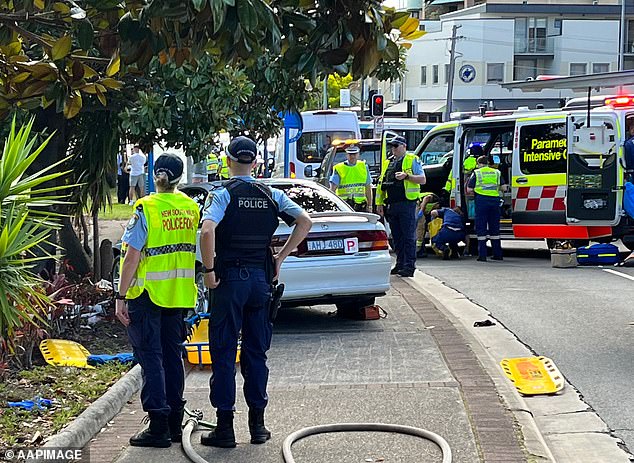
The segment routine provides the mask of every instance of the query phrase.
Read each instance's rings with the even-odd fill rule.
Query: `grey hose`
[[[191,435],[194,430],[198,425],[198,421],[196,417],[189,417],[186,421],[186,423],[182,433],[182,446],[185,453],[190,460],[195,463],[208,463],[205,459],[200,456],[193,448],[191,441]]]
[[[423,429],[407,426],[390,424],[374,423],[338,423],[311,427],[307,427],[292,433],[283,441],[282,455],[284,463],[296,463],[291,451],[292,444],[306,437],[317,434],[340,432],[358,432],[362,431],[385,432],[390,432],[415,436],[423,439],[432,441],[440,447],[443,456],[442,463],[452,463],[452,452],[450,447],[446,440],[439,435]]]

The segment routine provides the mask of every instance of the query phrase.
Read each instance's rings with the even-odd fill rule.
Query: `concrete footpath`
[[[459,328],[406,279],[394,277],[390,293],[377,301],[389,314],[387,318],[376,321],[354,321],[340,319],[333,314],[333,305],[283,310],[276,324],[270,356],[269,406],[267,410],[267,426],[273,431],[273,439],[266,444],[257,446],[249,444],[247,409],[241,394],[241,378],[238,372],[238,398],[235,424],[238,448],[225,450],[204,447],[199,444],[200,433],[194,434],[193,445],[202,457],[212,462],[281,462],[281,443],[289,433],[307,426],[340,422],[372,422],[393,423],[423,428],[444,436],[453,450],[453,462],[538,462],[550,460],[548,450],[539,446],[540,439],[531,437],[530,454],[526,449],[520,426],[499,396],[494,382],[482,366]],[[381,433],[352,433],[315,436],[299,441],[293,448],[297,462],[441,462],[441,452],[434,444],[413,437]],[[127,438],[144,427],[138,397],[134,397],[130,403],[90,444],[90,462],[188,462],[179,444],[167,449],[140,449],[127,447]],[[189,408],[203,409],[206,419],[215,420],[208,398],[209,370],[193,368],[188,373],[185,395]]]

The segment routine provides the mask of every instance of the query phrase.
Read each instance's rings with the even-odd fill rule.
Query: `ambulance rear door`
[[[566,220],[569,225],[599,226],[613,226],[619,222],[622,208],[622,180],[619,175],[618,143],[620,130],[615,112],[596,112],[591,114],[589,125],[587,113],[575,113],[567,116],[567,143],[568,149],[567,168]]]
[[[565,236],[566,220],[565,204],[567,163],[566,158],[567,131],[565,113],[534,116],[520,118],[516,122],[513,145],[512,176],[511,182],[513,211],[512,215],[513,231],[516,238],[538,239]]]

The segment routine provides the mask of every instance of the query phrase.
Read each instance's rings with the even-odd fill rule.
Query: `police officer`
[[[333,168],[333,173],[329,180],[331,190],[350,205],[356,212],[371,212],[372,196],[372,181],[369,168],[364,161],[359,160],[360,149],[358,145],[354,144],[349,144],[345,149],[347,160],[337,164]]]
[[[135,203],[135,212],[126,229],[122,239],[123,243],[119,292],[116,296],[116,316],[126,326],[135,357],[142,369],[143,382],[141,397],[143,408],[149,415],[149,428],[132,437],[130,441],[131,446],[152,447],[169,447],[174,440],[180,442],[183,411],[184,369],[182,359],[182,344],[185,339],[183,309],[193,309],[196,304],[197,292],[195,282],[196,236],[199,220],[198,205],[187,196],[174,190],[183,173],[183,161],[175,154],[163,154],[154,162],[154,177],[157,193],[140,199]]]
[[[410,278],[414,275],[416,258],[416,212],[417,202],[420,197],[420,185],[425,184],[426,180],[422,166],[418,157],[412,154],[406,154],[406,139],[401,136],[396,136],[386,141],[391,153],[383,167],[383,169],[377,190],[376,204],[378,213],[386,217],[390,226],[397,256],[396,264],[391,273]]]
[[[236,447],[233,419],[236,392],[235,367],[238,333],[242,331],[240,367],[244,380],[244,394],[249,410],[248,419],[251,443],[262,444],[272,436],[264,424],[264,411],[268,401],[266,389],[268,378],[266,355],[271,343],[272,327],[268,309],[271,297],[271,282],[277,279],[282,261],[304,240],[312,225],[310,217],[281,191],[256,182],[250,174],[257,156],[256,144],[247,137],[241,136],[233,139],[228,148],[228,164],[232,179],[221,189],[215,191],[204,212],[201,236],[201,248],[203,263],[206,268],[205,284],[213,290],[213,305],[211,309],[209,334],[211,355],[213,359],[210,386],[211,405],[216,408],[217,428],[201,438],[202,445],[227,448]],[[279,253],[274,256],[270,253],[271,239],[279,223],[278,217],[290,225],[295,224],[292,233]]]
[[[481,155],[477,160],[477,167],[468,182],[467,189],[468,194],[475,194],[475,224],[478,243],[478,261],[487,262],[487,253],[486,240],[490,238],[493,251],[493,260],[503,260],[500,238],[500,191],[507,186],[502,185],[501,172],[493,167],[493,159]]]
[[[217,153],[217,148],[213,147],[207,158],[207,171],[208,181],[210,182],[218,179],[218,172],[220,168],[220,160]]]
[[[224,180],[226,180],[230,178],[230,176],[228,164],[228,158],[226,153],[225,153],[220,156],[218,163],[218,172],[217,172],[219,179]]]

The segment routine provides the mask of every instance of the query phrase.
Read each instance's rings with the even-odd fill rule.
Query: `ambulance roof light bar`
[[[617,96],[619,97],[607,98],[604,101],[605,106],[609,106],[615,108],[630,107],[634,106],[634,96]]]

